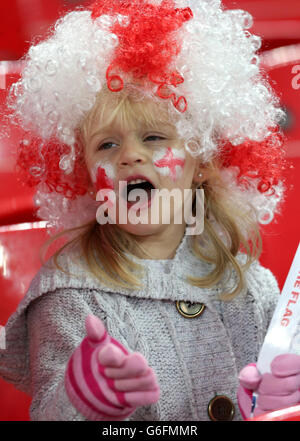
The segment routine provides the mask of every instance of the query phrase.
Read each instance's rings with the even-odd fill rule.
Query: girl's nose
[[[142,164],[146,162],[146,156],[142,148],[137,141],[132,141],[125,144],[124,143],[120,153],[119,162],[119,166],[131,166],[137,164]]]

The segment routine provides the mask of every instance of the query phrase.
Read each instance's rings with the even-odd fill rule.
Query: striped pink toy
[[[90,314],[85,323],[87,335],[72,355],[68,363],[65,375],[65,388],[71,402],[88,420],[101,421],[114,421],[127,419],[137,407],[154,403],[159,400],[159,387],[154,373],[143,356],[139,353],[128,353],[124,346],[109,335],[100,319]]]

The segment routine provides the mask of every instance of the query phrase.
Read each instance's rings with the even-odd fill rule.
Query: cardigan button
[[[211,420],[214,421],[230,421],[233,419],[235,412],[235,408],[233,403],[229,398],[224,395],[217,395],[209,402],[208,409],[208,414]]]
[[[205,308],[205,305],[201,303],[193,303],[181,301],[176,301],[176,307],[178,311],[183,317],[190,318],[194,318],[200,316],[203,312]]]

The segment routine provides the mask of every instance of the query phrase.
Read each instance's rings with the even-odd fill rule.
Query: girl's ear
[[[206,181],[208,179],[209,175],[209,168],[202,163],[201,162],[198,158],[197,160],[193,178],[193,183],[197,185],[199,185]]]
[[[92,188],[93,189],[89,189],[88,192],[91,198],[94,199],[96,198],[96,191]]]
[[[205,181],[207,180],[209,176],[210,168],[208,163],[204,164],[202,160],[201,162],[201,157],[197,157],[193,160],[195,160],[195,165],[193,177],[193,181],[192,182],[195,186],[196,187],[200,185]],[[193,151],[195,151],[195,146],[198,148],[200,144],[201,144],[199,139],[197,138],[193,138],[188,141],[188,147]]]
[[[95,199],[96,195],[96,191],[95,186],[92,181],[90,175],[89,177],[89,184],[87,190],[90,196]]]

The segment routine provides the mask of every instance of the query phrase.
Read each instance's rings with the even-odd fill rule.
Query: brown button
[[[214,421],[230,421],[233,419],[235,412],[234,404],[233,403],[229,398],[224,395],[217,395],[209,402],[208,409],[208,414],[211,420]]]
[[[193,318],[197,317],[202,314],[205,308],[205,305],[201,303],[193,303],[181,301],[176,301],[176,307],[179,313],[183,316],[187,318]]]

